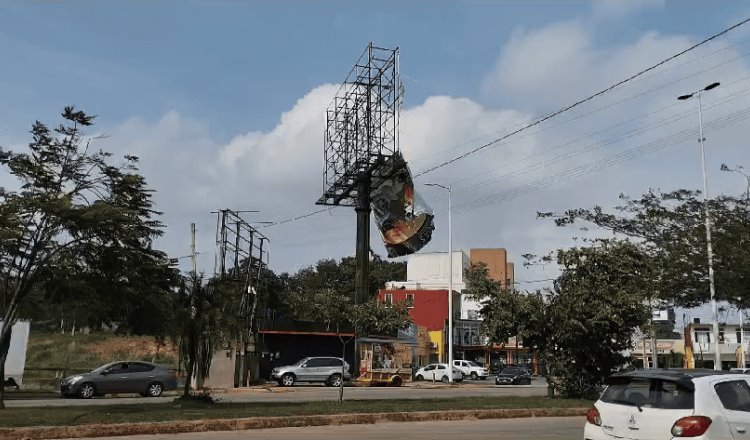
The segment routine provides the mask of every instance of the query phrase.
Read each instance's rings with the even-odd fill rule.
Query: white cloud
[[[458,248],[504,246],[516,262],[518,280],[554,277],[553,267],[522,269],[520,254],[543,253],[571,243],[576,231],[556,229],[551,223],[536,220],[536,212],[600,204],[613,206],[620,191],[636,195],[652,187],[671,188],[700,186],[697,150],[691,139],[662,151],[592,173],[562,174],[627,150],[696,125],[692,103],[658,112],[654,111],[676,103],[674,97],[719,75],[725,84],[705,100],[707,123],[743,109],[745,100],[737,99],[710,109],[713,104],[750,88],[750,83],[729,84],[750,72],[741,61],[729,61],[738,55],[732,48],[709,55],[718,45],[670,67],[527,132],[417,179],[418,188],[438,214],[436,235],[426,251],[446,249],[445,194],[421,185],[427,182],[454,183],[454,245]],[[202,268],[212,270],[215,218],[207,212],[219,208],[262,210],[249,220],[277,220],[311,212],[321,192],[324,112],[337,88],[329,84],[312,89],[285,112],[272,130],[240,133],[226,143],[215,140],[208,125],[172,112],[152,123],[135,118],[111,130],[105,148],[141,155],[147,180],[158,190],[157,199],[170,229],[162,243],[173,255],[186,255],[189,222],[198,221]],[[401,122],[401,147],[416,172],[459,155],[528,122],[537,114],[559,107],[619,79],[690,44],[687,37],[647,33],[631,43],[605,49],[596,45],[596,37],[577,23],[567,21],[541,29],[517,31],[505,47],[483,86],[496,104],[490,107],[462,97],[434,96],[403,112]],[[271,237],[271,265],[278,270],[295,270],[321,259],[351,255],[354,250],[354,213],[347,207],[299,221],[263,230]],[[750,164],[750,154],[738,141],[747,123],[708,133],[712,193],[743,187],[717,171],[721,162]],[[684,110],[688,115],[669,124],[667,118]],[[373,230],[372,249],[384,253]],[[688,77],[724,62],[720,67]]]
[[[503,47],[494,68],[484,79],[483,89],[488,99],[494,102],[511,102],[522,108],[532,108],[538,111],[551,111],[598,91],[692,45],[688,38],[683,36],[663,36],[653,32],[646,33],[635,42],[617,47],[597,47],[595,35],[580,22],[563,22],[539,29],[518,29]]]

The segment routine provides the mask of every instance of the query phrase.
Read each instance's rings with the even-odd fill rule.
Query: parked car
[[[531,385],[531,376],[526,368],[516,367],[509,367],[504,369],[495,377],[495,385]]]
[[[296,363],[296,364],[274,368],[271,373],[271,379],[276,381],[280,386],[292,386],[297,382],[321,382],[328,386],[337,387],[341,385],[342,380],[351,380],[350,366],[342,358],[330,357],[306,357]],[[342,364],[344,367],[344,374],[342,378]]]
[[[609,440],[615,438],[625,438],[637,440],[687,437],[699,440],[706,440],[750,438],[750,375],[711,370],[687,369],[664,370],[660,368],[615,374],[606,381],[607,387],[599,399],[588,412],[583,436],[584,440]]]
[[[731,367],[730,372],[735,373],[746,374],[750,374],[750,368],[732,368]]]
[[[448,372],[452,370],[452,376],[454,382],[460,382],[463,378],[462,372],[456,368],[452,368],[447,364],[430,364],[419,369],[415,374],[414,378],[417,382],[423,380],[449,382]]]
[[[487,369],[473,361],[461,360],[453,360],[454,367],[458,369],[462,372],[463,378],[470,377],[473,381],[478,379],[485,380],[489,375]]]
[[[146,362],[136,361],[138,362],[116,362],[104,365],[90,372],[67,377],[61,383],[60,388],[61,394],[65,397],[76,396],[86,399],[101,395],[123,393],[137,393],[145,397],[158,397],[165,391],[177,389],[177,382],[176,371],[171,369]]]

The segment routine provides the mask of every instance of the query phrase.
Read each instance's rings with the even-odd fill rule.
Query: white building
[[[415,254],[410,256],[407,263],[407,281],[391,281],[386,284],[386,289],[432,290],[447,290],[449,286],[449,254],[445,252]],[[463,251],[453,251],[453,290],[459,293],[466,289],[465,271],[471,267],[470,257]],[[461,300],[459,310],[454,310],[454,317],[460,319],[478,319],[478,312],[481,306],[478,302],[468,299],[465,295],[461,295]]]
[[[686,333],[686,355],[690,358],[687,362],[693,361],[692,366],[699,368],[713,368],[715,357],[714,352],[715,342],[713,336],[712,323],[705,323],[695,322],[688,325]],[[750,353],[750,344],[748,344],[748,336],[750,336],[750,329],[741,330],[738,324],[725,324],[719,324],[719,350],[723,369],[742,366],[742,352],[744,347],[745,359],[745,364],[748,358],[747,353]]]

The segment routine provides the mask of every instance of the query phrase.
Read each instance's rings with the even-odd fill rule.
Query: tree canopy
[[[115,163],[110,153],[95,148],[95,139],[86,138],[84,130],[93,124],[94,116],[67,106],[62,113],[63,123],[52,129],[37,120],[33,125],[28,151],[20,152],[0,148],[0,166],[18,181],[15,188],[0,187],[0,295],[4,325],[0,338],[0,347],[7,347],[12,325],[20,318],[35,313],[29,305],[51,304],[69,308],[65,311],[87,323],[113,321],[138,331],[160,331],[139,327],[152,321],[141,319],[168,294],[177,275],[165,265],[165,254],[153,248],[153,240],[162,234],[162,226],[152,202],[152,191],[138,172],[137,157],[127,155]],[[0,367],[5,363],[7,348],[0,351]]]
[[[678,190],[670,192],[649,191],[638,199],[620,195],[622,203],[609,213],[600,207],[572,209],[559,216],[548,213],[540,213],[539,217],[555,217],[555,223],[559,226],[568,226],[579,223],[596,226],[600,231],[613,234],[612,239],[628,239],[634,248],[643,254],[643,259],[648,261],[649,287],[654,296],[671,302],[678,306],[693,307],[706,302],[709,297],[704,204],[699,198],[700,192],[685,190]],[[725,300],[743,307],[750,306],[750,206],[747,199],[730,196],[721,196],[708,201],[711,223],[717,300]]]

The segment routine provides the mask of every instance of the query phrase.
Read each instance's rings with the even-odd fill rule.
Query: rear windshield
[[[634,378],[622,383],[613,384],[607,387],[599,400],[605,402],[615,404],[644,407],[649,407],[665,409],[694,409],[694,392],[676,383],[668,381],[651,379]]]

